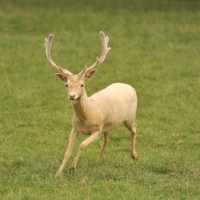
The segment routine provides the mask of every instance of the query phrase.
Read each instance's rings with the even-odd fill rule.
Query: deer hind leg
[[[131,156],[133,159],[137,159],[137,154],[135,149],[136,137],[136,130],[137,124],[133,122],[131,124],[128,120],[126,123],[125,121],[125,125],[131,132]]]
[[[104,135],[103,145],[102,145],[99,157],[98,158],[97,162],[101,162],[103,154],[107,144],[109,136],[109,132],[105,132]]]
[[[70,167],[70,172],[74,172],[76,168],[77,160],[78,162],[79,158],[81,155],[84,149],[90,144],[94,142],[99,139],[100,135],[100,132],[96,132],[92,134],[87,138],[87,139],[82,142],[79,148],[79,150],[73,162]]]

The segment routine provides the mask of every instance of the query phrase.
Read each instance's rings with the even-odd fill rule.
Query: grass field
[[[200,71],[200,1],[163,0],[163,1],[128,0],[102,1],[82,0],[78,1],[28,0],[0,0],[0,9],[0,120],[0,200],[55,200],[68,199],[72,200],[81,199],[128,199],[155,200],[159,199],[178,200],[197,200],[200,196]],[[100,150],[102,138],[85,150],[78,163],[76,174],[70,174],[68,170],[81,142],[87,137],[80,134],[72,155],[60,179],[55,179],[54,176],[60,165],[66,148],[71,127],[71,120],[73,109],[69,100],[64,86],[53,76],[55,72],[47,61],[44,50],[44,38],[51,33],[56,34],[52,50],[53,60],[64,68],[68,68],[72,72],[77,73],[84,67],[85,63],[92,64],[101,51],[99,35],[100,30],[104,31],[110,38],[109,44],[112,48],[105,61],[99,68],[98,72],[86,87],[89,96],[114,82],[122,82],[130,84],[136,89],[138,97],[137,126],[137,139],[136,148],[139,160],[133,161],[130,155],[130,133],[122,126],[112,132],[101,164],[95,163]]]

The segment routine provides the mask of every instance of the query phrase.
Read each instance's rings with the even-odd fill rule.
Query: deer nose
[[[70,94],[68,95],[69,99],[74,99],[75,98],[75,94]]]

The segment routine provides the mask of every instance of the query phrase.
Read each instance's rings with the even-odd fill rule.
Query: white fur
[[[121,124],[125,122],[125,126],[131,131],[132,138],[131,153],[132,158],[136,158],[137,156],[135,149],[136,129],[135,119],[136,115],[137,103],[137,98],[135,90],[129,85],[120,83],[115,83],[89,97],[88,98],[84,88],[83,87],[82,92],[78,98],[72,101],[74,109],[74,114],[72,122],[72,130],[70,135],[68,147],[63,160],[62,164],[57,172],[56,176],[60,176],[61,173],[71,154],[77,137],[79,133],[85,134],[90,136],[86,140],[81,143],[79,150],[73,162],[70,167],[70,171],[74,171],[76,167],[76,164],[82,152],[87,146],[95,141],[100,137],[101,133],[104,133],[104,141],[98,160],[99,161],[101,160],[108,138],[110,131],[114,129]],[[74,93],[76,93],[74,87],[73,89]]]
[[[62,163],[56,175],[59,176],[63,170],[65,165],[69,159],[75,144],[78,134],[81,133],[89,135],[89,137],[81,143],[79,150],[73,162],[70,167],[70,171],[74,171],[76,167],[76,164],[83,150],[90,144],[97,140],[103,132],[104,136],[104,141],[99,155],[98,162],[101,161],[102,156],[108,140],[109,132],[121,124],[124,123],[131,133],[131,156],[134,158],[138,157],[135,150],[136,130],[136,126],[135,121],[137,105],[137,98],[135,90],[130,86],[126,84],[118,83],[113,84],[88,98],[84,87],[85,83],[93,77],[97,70],[95,69],[105,60],[107,53],[112,49],[108,46],[109,38],[101,30],[100,35],[102,46],[102,52],[100,58],[97,58],[95,63],[89,67],[86,66],[78,75],[73,75],[69,70],[61,68],[61,67],[55,64],[51,58],[50,53],[52,42],[55,36],[51,34],[45,40],[46,55],[49,62],[53,68],[62,73],[55,74],[58,79],[65,83],[68,90],[68,98],[72,101],[74,109],[74,114],[72,122],[72,128],[67,149]]]

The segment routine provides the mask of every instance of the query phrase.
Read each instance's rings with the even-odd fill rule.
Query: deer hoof
[[[72,163],[69,170],[71,174],[75,172],[76,170],[76,166]]]
[[[55,176],[55,178],[60,178],[61,173],[57,172]]]
[[[131,154],[131,156],[133,159],[134,160],[138,159],[137,158],[137,153],[135,152]]]
[[[69,170],[72,175],[75,171],[75,168],[70,168]]]

